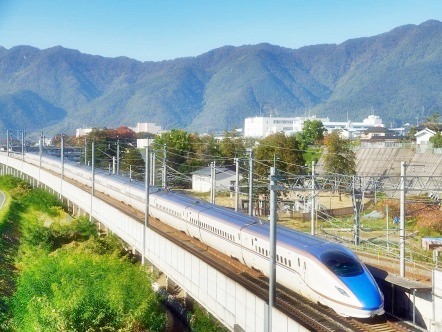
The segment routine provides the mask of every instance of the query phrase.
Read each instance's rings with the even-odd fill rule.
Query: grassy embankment
[[[7,193],[7,202],[0,214],[0,272],[0,331],[118,331],[162,331],[165,326],[165,315],[157,297],[147,280],[148,276],[139,264],[133,264],[126,256],[118,240],[111,236],[103,238],[98,237],[95,227],[86,219],[71,219],[64,211],[59,201],[53,196],[39,189],[31,189],[27,184],[11,177],[1,177],[0,182],[0,189]]]

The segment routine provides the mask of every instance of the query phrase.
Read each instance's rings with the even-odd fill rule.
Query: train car
[[[352,251],[342,245],[281,226],[277,226],[276,265],[277,283],[303,295],[313,301],[328,306],[343,316],[366,318],[383,314],[384,299],[373,277],[365,266]],[[151,216],[203,242],[217,250],[236,259],[268,276],[270,253],[269,235],[270,231],[269,223],[260,219],[181,194],[156,188],[151,190],[149,211]],[[118,176],[102,173],[95,176],[95,188],[118,200],[144,211],[145,193],[143,184],[129,181]],[[71,164],[65,167],[64,175],[87,185],[91,180],[90,169]],[[44,166],[53,171],[60,171],[60,161],[45,157]],[[36,163],[39,157],[34,155],[27,158],[28,162]]]

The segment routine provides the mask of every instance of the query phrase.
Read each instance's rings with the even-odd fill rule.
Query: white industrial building
[[[244,137],[258,138],[262,138],[279,132],[283,132],[289,135],[296,132],[301,131],[304,121],[309,120],[319,120],[324,123],[330,120],[327,118],[305,117],[250,117],[245,119],[244,132]]]
[[[91,132],[92,132],[93,129],[91,128],[77,128],[76,131],[76,138],[85,136]]]
[[[287,135],[302,131],[303,125],[306,120],[317,120],[322,122],[326,130],[330,132],[334,130],[343,130],[349,138],[355,138],[360,136],[361,132],[372,127],[384,127],[382,120],[379,116],[374,115],[370,115],[361,122],[356,122],[348,121],[340,122],[330,121],[329,118],[303,117],[251,117],[245,119],[244,132],[244,137],[258,138],[262,138],[279,132],[283,132]]]
[[[156,135],[161,134],[162,132],[162,127],[157,125],[154,123],[136,123],[138,124],[134,127],[128,127],[136,133],[142,133],[140,132],[146,133],[150,133]]]

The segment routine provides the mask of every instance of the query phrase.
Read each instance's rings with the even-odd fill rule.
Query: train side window
[[[288,259],[284,258],[284,264],[287,265],[287,260]]]
[[[276,255],[276,259],[279,263],[279,255]]]
[[[291,266],[291,260],[288,260],[288,264],[290,268]]]
[[[298,267],[300,267],[300,258],[298,258]]]

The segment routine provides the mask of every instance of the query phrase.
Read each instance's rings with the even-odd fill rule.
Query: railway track
[[[296,321],[308,330],[321,332],[340,331],[394,332],[392,331],[406,332],[423,331],[423,330],[386,314],[372,319],[358,319],[342,317],[329,308],[319,305],[292,291],[278,285],[276,292],[275,307]],[[182,232],[176,230],[154,218],[149,218],[149,224],[150,228],[174,243],[184,248],[239,284],[264,300],[268,300],[268,280],[258,271],[249,268],[232,258],[222,254],[196,239],[190,237]],[[111,204],[140,222],[144,224],[144,213],[135,209],[100,192],[96,192],[95,196]],[[90,187],[76,183],[75,181],[68,180],[89,192]]]

